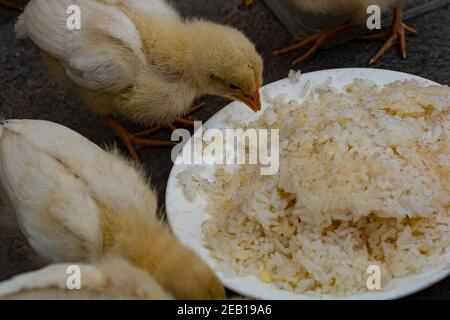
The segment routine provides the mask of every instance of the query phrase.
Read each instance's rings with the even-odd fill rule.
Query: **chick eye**
[[[228,85],[230,89],[235,90],[240,90],[240,87],[236,85],[232,84],[230,84]]]

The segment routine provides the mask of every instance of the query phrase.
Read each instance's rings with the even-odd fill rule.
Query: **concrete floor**
[[[115,137],[108,127],[75,96],[67,92],[56,84],[41,62],[39,51],[30,41],[17,41],[14,36],[13,28],[15,17],[0,10],[0,116],[7,118],[22,118],[43,119],[58,122],[75,130],[96,143],[102,145],[116,143]],[[253,40],[266,61],[265,74],[265,84],[286,77],[295,53],[285,57],[271,57],[271,51],[290,44],[293,39],[262,1],[257,0],[255,6],[247,9],[241,5],[242,0],[175,0],[174,2],[184,15],[193,15],[232,25],[242,30]],[[374,67],[402,71],[424,77],[447,85],[450,81],[450,4],[439,9],[408,21],[408,24],[419,31],[419,36],[408,38],[408,59],[401,60],[397,50],[392,50]],[[21,236],[15,221],[0,212],[0,280],[6,279],[18,273],[37,268],[41,263],[35,259],[31,250]],[[366,43],[356,40],[330,50],[321,51],[300,66],[303,72],[334,68],[355,67],[365,67],[370,57],[377,49],[379,43]],[[164,193],[168,176],[172,166],[169,150],[149,149],[142,152],[141,156],[147,169],[151,172],[152,182],[159,192],[160,204],[164,205]],[[450,299],[450,278],[410,298]],[[226,100],[214,97],[207,97],[202,100],[207,103],[207,108],[195,115],[197,119],[206,120],[226,104]],[[131,123],[130,128],[134,130],[139,129]],[[170,138],[166,132],[162,137]]]

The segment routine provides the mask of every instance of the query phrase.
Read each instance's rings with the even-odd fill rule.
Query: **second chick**
[[[105,254],[114,253],[122,256],[138,267],[149,273],[161,286],[175,297],[181,299],[225,298],[224,288],[212,270],[191,250],[182,245],[171,233],[166,225],[157,216],[157,197],[149,187],[140,170],[114,152],[108,153],[77,133],[63,126],[46,121],[30,120],[9,120],[0,124],[0,197],[16,216],[23,232],[34,250],[42,257],[51,262],[96,261]]]

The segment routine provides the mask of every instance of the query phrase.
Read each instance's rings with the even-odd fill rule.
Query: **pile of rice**
[[[420,272],[445,264],[445,255],[450,245],[450,88],[446,86],[425,86],[416,81],[398,81],[381,88],[368,80],[355,80],[340,93],[327,84],[313,88],[305,102],[286,101],[281,97],[275,98],[258,121],[247,127],[280,129],[280,171],[275,176],[261,176],[259,165],[242,165],[236,171],[220,165],[215,172],[216,183],[210,182],[193,171],[180,173],[179,178],[188,193],[195,185],[207,196],[210,218],[203,226],[206,245],[225,271],[237,275],[254,275],[281,288],[311,295],[330,294],[340,296],[367,291],[367,268],[371,265],[380,266],[383,288],[394,278]]]

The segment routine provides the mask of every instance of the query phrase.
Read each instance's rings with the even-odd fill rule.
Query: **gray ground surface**
[[[58,122],[75,130],[100,145],[116,143],[116,139],[107,126],[82,103],[79,99],[58,86],[45,69],[41,61],[39,52],[30,41],[16,41],[13,31],[13,17],[5,21],[8,15],[0,10],[0,116],[7,118],[22,118],[43,119]],[[257,0],[256,5],[250,8],[241,7],[241,0],[179,0],[174,1],[185,15],[195,15],[232,25],[244,31],[254,42],[266,60],[265,84],[285,77],[290,68],[290,64],[296,53],[284,57],[271,58],[270,54],[274,50],[291,43],[292,37],[283,27],[262,1]],[[404,60],[400,59],[397,50],[390,51],[375,67],[401,71],[424,77],[445,84],[450,84],[450,4],[439,9],[408,21],[409,25],[417,29],[421,35],[408,38],[408,58]],[[34,258],[31,250],[21,236],[15,222],[0,211],[0,280],[5,279],[24,271],[35,269],[41,264]],[[364,43],[357,40],[330,50],[322,51],[300,66],[303,72],[334,68],[353,67],[365,67],[370,57],[378,47],[379,43]],[[161,205],[164,203],[164,193],[168,176],[172,166],[169,150],[148,149],[140,154],[152,177],[152,182],[159,192]],[[411,297],[421,298],[450,299],[450,278]],[[196,118],[206,120],[228,102],[224,99],[208,97],[203,99],[207,104],[208,108],[196,114]],[[136,126],[130,123],[130,128],[137,130]],[[171,137],[167,134],[162,134],[166,139]]]

